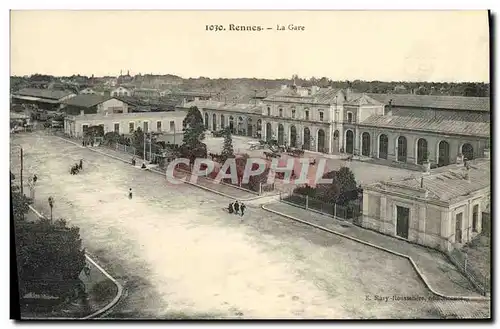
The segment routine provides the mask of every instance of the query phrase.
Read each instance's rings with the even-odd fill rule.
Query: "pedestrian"
[[[136,163],[135,157],[133,157],[131,162],[133,167],[134,165],[135,167]]]
[[[234,202],[234,206],[235,214],[238,215],[239,209],[239,204],[237,200]]]
[[[132,199],[132,189],[130,188],[129,187],[129,191],[128,195],[129,199]]]
[[[82,140],[82,146],[85,147],[85,140]]]
[[[36,184],[37,180],[37,176],[35,173],[33,176],[33,184]]]
[[[246,207],[244,203],[241,203],[240,206],[241,213],[241,217],[243,217],[244,213]]]
[[[233,203],[229,203],[228,210],[229,213],[232,214],[234,212]]]
[[[146,169],[146,166],[144,162],[141,167],[141,169]]]
[[[83,159],[80,159],[79,165],[79,169],[82,170],[83,168]]]

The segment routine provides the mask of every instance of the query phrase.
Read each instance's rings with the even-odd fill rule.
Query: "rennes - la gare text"
[[[266,29],[266,28],[257,25],[253,26],[254,25],[246,26],[242,25],[228,24],[227,28],[223,25],[206,25],[205,27],[206,31],[227,31],[225,30],[234,31],[262,31]],[[267,28],[267,30],[272,30],[283,31],[287,30],[292,31],[304,31],[306,27],[292,24],[284,25],[277,24],[275,28]]]

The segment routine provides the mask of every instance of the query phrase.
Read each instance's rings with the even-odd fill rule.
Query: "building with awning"
[[[35,105],[39,108],[47,110],[57,110],[65,100],[70,99],[76,95],[71,91],[58,90],[46,89],[28,88],[24,88],[16,92],[11,95],[11,99],[13,104],[30,105]]]

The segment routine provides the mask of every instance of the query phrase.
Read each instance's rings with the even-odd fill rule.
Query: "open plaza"
[[[248,212],[242,219],[223,210],[231,199],[185,184],[168,187],[163,177],[137,168],[43,132],[13,135],[11,144],[23,146],[25,177],[36,173],[38,177],[35,192],[35,207],[48,214],[48,196],[55,198],[54,217],[62,217],[80,228],[85,249],[104,265],[127,289],[128,297],[116,307],[109,317],[134,317],[167,318],[181,315],[186,318],[206,317],[285,318],[431,318],[441,316],[435,302],[425,299],[432,295],[420,280],[408,261],[399,257],[289,220],[261,209],[257,204],[248,203]],[[426,301],[399,300],[382,302],[373,296],[422,296]],[[83,158],[83,171],[78,175],[69,175],[68,167]],[[11,165],[14,172],[19,168],[19,157],[12,156]],[[135,196],[130,200],[126,195],[130,187]]]

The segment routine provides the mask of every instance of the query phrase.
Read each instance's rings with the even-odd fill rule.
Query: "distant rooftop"
[[[195,106],[201,109],[209,109],[223,111],[236,112],[256,114],[262,114],[262,106],[254,104],[248,104],[236,103],[213,101],[199,101],[193,101],[185,103],[183,107],[188,108]]]
[[[392,106],[398,106],[428,108],[440,109],[490,112],[490,97],[476,97],[454,96],[423,95],[407,94],[386,94],[368,93],[367,95],[387,105],[392,99]]]
[[[63,103],[70,106],[74,106],[78,107],[89,108],[95,106],[104,102],[112,98],[112,97],[93,94],[81,94],[64,101]]]
[[[54,90],[50,89],[25,88],[14,93],[14,95],[33,97],[49,99],[54,100],[58,100],[67,96],[68,96],[75,93],[71,91]]]

